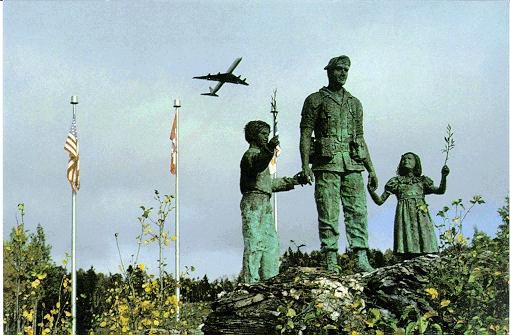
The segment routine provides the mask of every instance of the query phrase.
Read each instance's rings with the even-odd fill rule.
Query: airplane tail
[[[210,92],[208,93],[202,93],[201,95],[213,96],[218,97],[218,95],[217,95],[212,87],[209,87]]]

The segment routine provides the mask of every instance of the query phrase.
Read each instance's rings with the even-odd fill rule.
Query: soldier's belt
[[[314,146],[315,152],[314,152],[317,157],[328,158],[332,158],[336,153],[343,152],[349,152],[349,141],[341,141],[337,138],[329,137],[323,137],[321,138],[316,138]]]

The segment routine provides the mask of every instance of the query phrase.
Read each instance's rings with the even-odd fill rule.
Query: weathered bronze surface
[[[351,62],[347,56],[340,56],[331,59],[326,67],[329,84],[307,97],[302,108],[300,128],[300,149],[303,174],[310,184],[315,180],[315,198],[318,214],[321,249],[325,255],[325,264],[328,270],[337,271],[337,257],[339,232],[338,225],[340,204],[343,205],[347,239],[350,248],[357,250],[359,271],[373,271],[365,255],[368,244],[366,197],[361,171],[368,170],[369,185],[377,188],[377,177],[363,135],[363,111],[361,103],[344,88]]]
[[[241,210],[244,245],[242,279],[246,283],[253,283],[276,276],[279,272],[279,242],[274,223],[272,206],[270,201],[272,193],[276,192],[292,190],[295,185],[306,183],[299,173],[292,177],[272,178],[269,172],[268,165],[272,158],[275,150],[279,143],[278,136],[274,136],[269,142],[270,126],[262,121],[250,121],[245,127],[245,139],[250,145],[248,149],[244,154],[240,163],[241,169],[240,188],[243,195],[240,206]]]
[[[438,245],[432,220],[428,210],[428,206],[425,201],[425,195],[430,194],[444,194],[446,190],[446,178],[450,171],[448,167],[444,165],[441,171],[442,178],[439,187],[434,186],[433,181],[428,177],[422,175],[422,171],[420,158],[415,154],[410,152],[402,155],[397,171],[397,176],[393,177],[386,183],[384,192],[379,197],[375,191],[376,187],[368,186],[369,193],[376,204],[382,205],[391,194],[395,194],[398,200],[394,224],[394,253],[409,257],[430,253],[438,253]]]

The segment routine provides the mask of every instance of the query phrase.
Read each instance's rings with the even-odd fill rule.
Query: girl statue
[[[446,178],[450,171],[448,167],[444,165],[441,171],[442,178],[439,187],[434,186],[433,181],[428,177],[422,175],[422,169],[420,159],[416,154],[409,152],[402,155],[400,162],[397,169],[397,176],[393,177],[386,183],[384,192],[379,197],[375,191],[376,189],[369,184],[368,189],[370,196],[377,205],[382,205],[391,194],[395,194],[398,200],[397,205],[394,224],[394,253],[409,258],[425,254],[438,252],[438,244],[433,224],[425,200],[425,195],[430,194],[444,194],[446,190]]]

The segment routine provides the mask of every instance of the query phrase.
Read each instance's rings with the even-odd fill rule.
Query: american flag
[[[172,175],[176,175],[177,161],[177,114],[175,114],[172,126],[170,135],[170,139],[172,143],[171,155],[170,160],[170,171]]]
[[[64,147],[65,151],[67,151],[69,155],[69,159],[67,167],[67,178],[70,184],[73,191],[77,192],[80,186],[79,175],[79,150],[77,134],[76,120],[74,114],[73,117],[72,124],[66,139]]]

